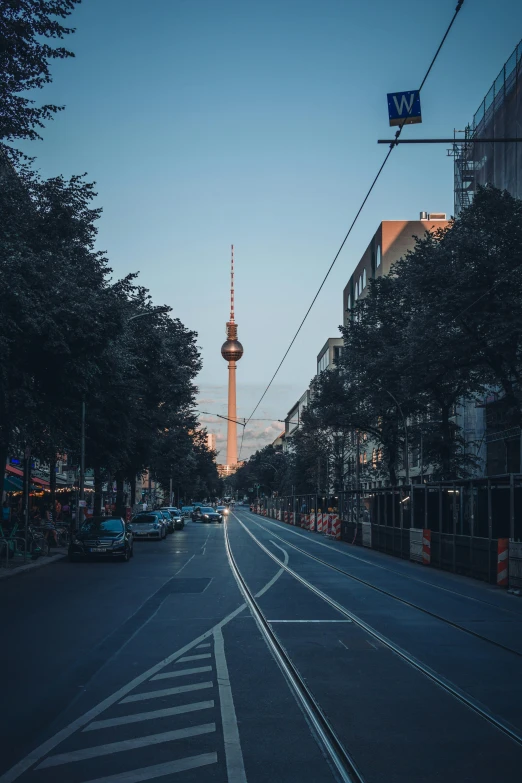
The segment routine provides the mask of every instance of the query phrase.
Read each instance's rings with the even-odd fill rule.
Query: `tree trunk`
[[[101,515],[102,503],[102,473],[100,464],[95,464],[94,467],[94,515]]]
[[[441,434],[441,442],[440,455],[442,474],[443,480],[447,480],[452,478],[451,461],[452,451],[450,426],[449,417],[451,406],[441,406],[441,426],[440,430]]]
[[[124,476],[122,471],[117,471],[115,476],[116,480],[116,515],[124,517],[125,516],[124,497]]]
[[[3,499],[3,491],[5,476],[5,469],[7,460],[9,453],[9,441],[1,439],[0,442],[0,462],[2,473],[2,501]]]

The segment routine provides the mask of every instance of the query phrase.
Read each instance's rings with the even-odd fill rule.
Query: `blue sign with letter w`
[[[420,100],[420,94],[418,90],[410,91],[387,94],[389,117],[389,122],[390,126],[405,124],[422,123]]]

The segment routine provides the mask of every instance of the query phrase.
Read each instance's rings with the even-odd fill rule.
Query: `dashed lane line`
[[[215,684],[211,681],[207,681],[205,682],[182,686],[178,686],[166,689],[161,689],[154,691],[140,693],[129,696],[118,703],[123,704],[157,698],[204,689],[212,688]]]
[[[210,643],[205,643],[197,645],[196,649],[205,648],[207,648],[211,646]]]
[[[188,662],[197,660],[201,660],[211,658],[211,653],[202,653],[204,654],[200,654],[187,656],[182,657],[177,660],[177,663]]]
[[[221,710],[222,726],[225,751],[228,783],[247,783],[234,703],[225,654],[224,641],[221,629],[215,629],[214,634],[214,650],[216,661],[216,674],[219,691],[219,698]]]
[[[162,673],[158,674],[151,678],[151,681],[155,681],[179,677],[208,672],[213,670],[211,666],[204,666],[200,667],[197,667],[186,669]]]
[[[196,756],[188,757],[183,759],[116,774],[100,778],[93,779],[84,783],[139,783],[150,780],[216,763],[218,759],[217,753],[207,753]]]
[[[207,700],[168,708],[133,714],[115,718],[94,721],[82,730],[84,732],[141,722],[143,721],[159,719],[201,710],[213,708],[215,704],[214,700]]]
[[[215,722],[161,733],[90,747],[51,756],[38,765],[37,769],[41,769],[97,758],[115,753],[133,750],[159,744],[215,732],[216,728]]]

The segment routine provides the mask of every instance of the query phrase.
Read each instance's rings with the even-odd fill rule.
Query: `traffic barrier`
[[[278,521],[282,521],[282,511],[278,509],[277,516]]]
[[[301,517],[301,528],[308,529],[309,527],[309,514],[302,514]]]
[[[341,525],[340,520],[337,514],[332,515],[332,526],[331,533],[332,537],[336,540],[340,540],[341,536]]]
[[[284,522],[287,523],[289,522],[289,515],[288,511],[285,511],[284,514]]]
[[[316,532],[318,533],[322,533],[323,531],[323,514],[318,512],[317,517],[317,525]]]
[[[322,533],[325,535],[330,535],[331,527],[331,515],[327,514],[323,514],[323,518]]]
[[[294,512],[290,512],[290,523],[291,525],[295,525],[295,516]]]
[[[422,561],[424,565],[430,565],[431,561],[431,530],[427,529],[423,529],[422,550]]]
[[[263,514],[266,518],[267,515],[267,509],[264,509]]]
[[[497,586],[508,587],[509,558],[509,538],[499,538],[497,546]]]
[[[314,531],[315,533],[316,521],[316,514],[312,512],[309,516],[309,530]]]

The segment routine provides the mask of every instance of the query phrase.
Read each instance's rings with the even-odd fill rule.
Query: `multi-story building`
[[[415,236],[422,236],[427,231],[432,231],[447,225],[446,214],[421,212],[419,220],[389,220],[381,222],[357,265],[346,286],[343,293],[343,302],[344,324],[347,325],[353,307],[359,298],[366,296],[367,292],[368,281],[389,273],[394,263],[415,247]]]
[[[454,198],[456,215],[469,206],[478,187],[488,184],[509,192],[517,198],[522,199],[522,143],[510,142],[482,142],[481,139],[521,138],[522,118],[522,44],[521,40],[492,84],[461,139],[457,140],[453,147],[454,163]],[[458,408],[463,425],[478,446],[477,455],[481,462],[481,474],[495,475],[522,471],[522,442],[521,429],[506,419],[502,396],[493,390],[478,407],[475,401],[466,401]]]
[[[206,436],[206,443],[208,451],[216,451],[216,434],[212,433],[207,433]]]
[[[343,349],[344,342],[342,337],[338,337],[334,338],[328,338],[328,339],[317,356],[317,375],[324,370],[333,368],[337,362]]]
[[[310,391],[308,388],[290,410],[285,418],[285,430],[283,444],[283,450],[286,452],[292,449],[292,439],[300,425],[303,412],[310,400]]]

